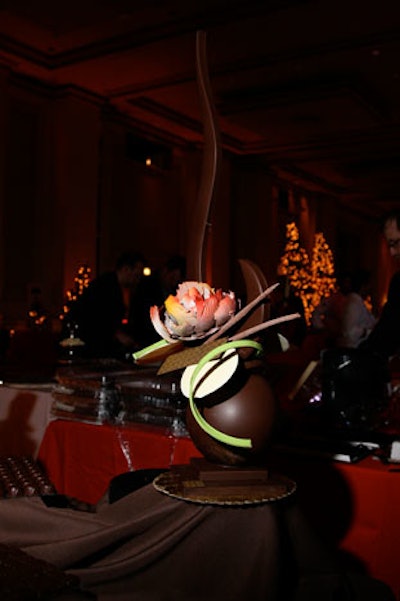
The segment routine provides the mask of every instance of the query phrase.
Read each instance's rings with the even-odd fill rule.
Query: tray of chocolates
[[[28,456],[8,456],[4,457],[0,457],[0,498],[11,498],[25,496],[32,496],[51,495],[56,493],[55,487],[51,482],[40,464]]]

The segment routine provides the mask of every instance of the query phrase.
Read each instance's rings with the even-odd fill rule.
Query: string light
[[[78,297],[82,294],[84,290],[89,284],[91,280],[91,268],[85,264],[83,264],[78,268],[77,273],[74,278],[74,286],[66,291],[65,298],[66,296],[66,301],[62,309],[62,314],[59,316],[61,320],[64,319],[65,315],[70,311],[71,304],[76,301]]]

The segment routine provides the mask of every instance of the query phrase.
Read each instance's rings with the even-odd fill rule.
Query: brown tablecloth
[[[95,594],[98,601],[161,601],[165,600],[276,601],[326,599],[357,599],[383,601],[388,590],[369,578],[362,597],[346,596],[349,590],[364,584],[364,580],[350,579],[342,573],[335,560],[324,548],[310,529],[296,506],[295,497],[274,503],[248,507],[224,507],[200,505],[173,499],[155,490],[151,484],[110,505],[106,497],[98,503],[96,513],[46,507],[39,497],[0,500],[0,543],[15,545],[36,558],[44,560],[80,578],[82,588]]]

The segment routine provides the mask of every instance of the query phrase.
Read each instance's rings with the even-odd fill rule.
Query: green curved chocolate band
[[[152,352],[162,348],[170,344],[167,340],[162,339],[146,347],[135,352],[132,356],[135,361],[143,357]]]
[[[227,350],[249,347],[253,348],[262,353],[262,345],[252,340],[239,340],[225,343],[211,350],[205,355],[201,359],[194,370],[190,380],[189,389],[189,405],[194,418],[200,427],[209,435],[218,441],[228,445],[244,448],[252,448],[252,443],[251,439],[232,436],[225,433],[215,428],[208,423],[200,413],[194,401],[194,386],[196,378],[206,363],[211,360],[220,355]]]

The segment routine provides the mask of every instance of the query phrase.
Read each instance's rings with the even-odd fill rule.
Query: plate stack
[[[104,423],[124,424],[135,423],[147,423],[181,430],[185,429],[185,417],[187,400],[182,394],[180,388],[180,373],[175,372],[157,376],[157,369],[153,367],[145,368],[129,367],[122,365],[97,364],[63,367],[57,371],[56,377],[57,383],[52,392],[54,399],[51,412],[54,417],[99,424]]]

